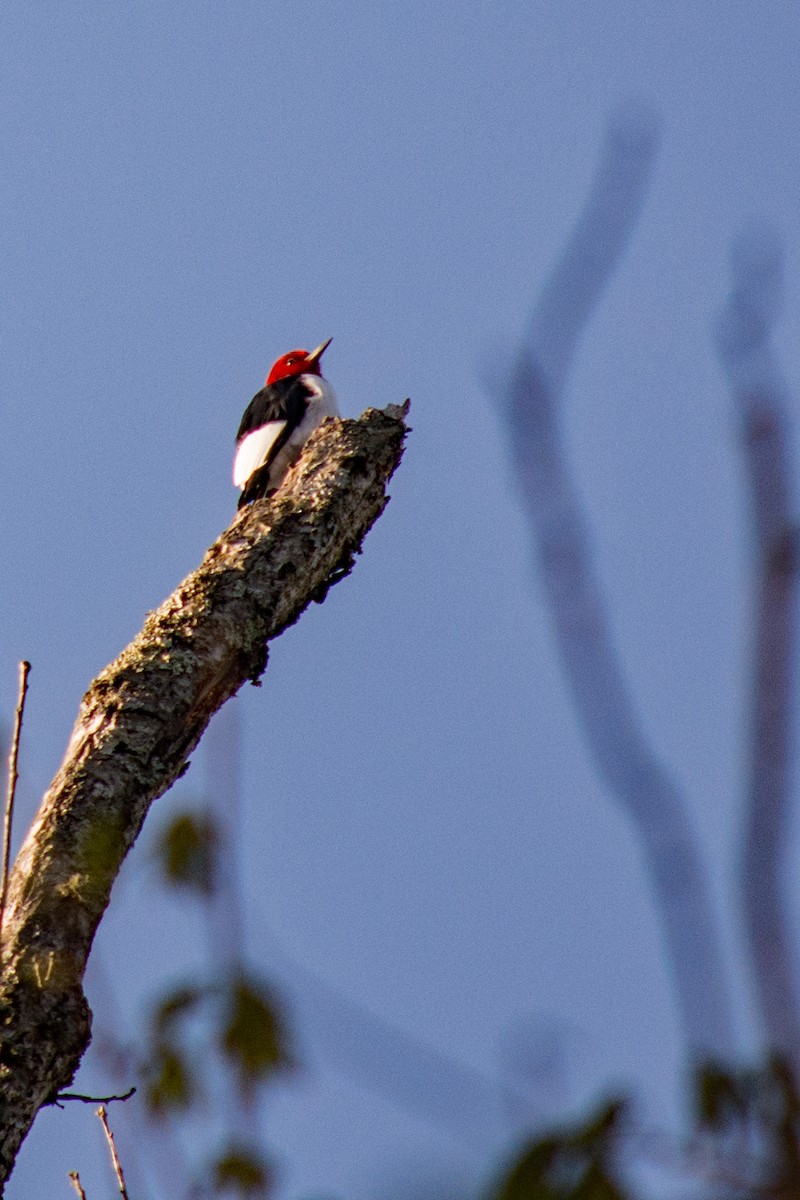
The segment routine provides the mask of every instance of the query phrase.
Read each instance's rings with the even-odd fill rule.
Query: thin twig
[[[2,943],[2,927],[7,895],[13,810],[18,773],[18,756],[25,701],[28,687],[28,676],[32,665],[27,661],[23,660],[19,664],[19,687],[12,741],[8,763],[8,777],[4,824],[2,867],[2,878],[0,884],[0,947]]]
[[[60,1092],[56,1096],[50,1103],[58,1107],[62,1107],[62,1102],[69,1101],[76,1101],[87,1103],[105,1104],[110,1102],[119,1101],[126,1101],[132,1097],[136,1091],[136,1087],[132,1086],[125,1094],[114,1094],[100,1097],[76,1093]]]
[[[81,1200],[86,1200],[86,1194],[81,1184],[78,1172],[76,1171],[71,1171],[68,1173],[71,1182],[80,1199]]]
[[[120,1196],[125,1200],[129,1200],[121,1164],[116,1149],[113,1135],[108,1124],[106,1111],[105,1107],[101,1105],[97,1110],[96,1114],[102,1123],[109,1147],[113,1165],[118,1180]]]

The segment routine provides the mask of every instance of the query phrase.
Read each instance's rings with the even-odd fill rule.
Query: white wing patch
[[[275,441],[285,428],[286,421],[273,421],[245,435],[237,449],[233,466],[233,484],[243,490],[251,475],[264,464]]]

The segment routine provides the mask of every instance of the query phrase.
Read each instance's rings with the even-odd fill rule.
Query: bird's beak
[[[329,338],[307,355],[306,364],[314,364],[318,361],[333,339]]]

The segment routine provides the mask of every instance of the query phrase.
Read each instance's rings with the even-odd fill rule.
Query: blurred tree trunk
[[[647,114],[626,107],[612,118],[604,153],[585,208],[537,303],[512,379],[500,400],[507,423],[511,453],[529,521],[544,590],[569,687],[592,757],[610,792],[631,821],[641,843],[665,937],[683,1027],[692,1059],[732,1061],[735,1051],[732,1017],[717,926],[703,855],[699,852],[686,803],[678,784],[647,742],[614,646],[601,588],[594,570],[587,522],[566,462],[559,426],[566,381],[580,336],[624,252],[644,200],[657,143],[655,124]]]
[[[781,253],[777,242],[765,231],[753,230],[739,238],[733,253],[733,288],[717,325],[717,343],[739,417],[751,506],[756,580],[755,634],[751,651],[750,720],[745,827],[740,862],[740,883],[745,933],[768,1049],[786,1059],[800,1080],[800,1006],[794,974],[795,938],[785,896],[784,849],[790,844],[792,735],[794,657],[797,651],[796,614],[797,541],[795,526],[790,445],[788,389],[775,362],[770,337],[783,294]]]

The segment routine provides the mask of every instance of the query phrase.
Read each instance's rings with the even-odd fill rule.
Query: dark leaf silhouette
[[[212,894],[216,884],[218,836],[215,824],[209,815],[195,812],[185,812],[177,814],[162,832],[157,849],[159,861],[165,880],[172,886],[196,891],[205,896]]]
[[[244,1196],[255,1196],[264,1197],[268,1192],[271,1182],[271,1175],[268,1165],[252,1146],[231,1146],[214,1164],[213,1172],[215,1186],[219,1191]]]
[[[195,985],[185,985],[169,993],[156,1008],[153,1018],[153,1025],[154,1033],[158,1036],[165,1034],[177,1021],[189,1015],[208,994],[209,988]]]
[[[220,1047],[223,1053],[236,1066],[243,1084],[247,1086],[254,1084],[275,1072],[293,1066],[293,1060],[287,1045],[287,1039],[276,1003],[266,987],[251,978],[239,978],[231,986],[226,1017],[220,1036]]]
[[[146,1102],[153,1113],[162,1114],[168,1111],[184,1110],[192,1104],[198,1093],[198,1081],[187,1059],[179,1049],[167,1043],[157,1044],[151,1051],[148,1066],[148,1077],[145,1090]]]
[[[527,1147],[490,1194],[490,1200],[625,1200],[626,1193],[616,1176],[622,1118],[625,1112],[625,1103],[615,1100],[604,1105],[584,1123],[571,1130],[554,1133],[538,1140]]]

